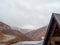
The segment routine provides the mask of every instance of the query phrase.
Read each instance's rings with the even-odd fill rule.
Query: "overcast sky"
[[[60,0],[0,0],[0,21],[4,22],[12,26],[21,27],[26,27],[24,28],[29,27],[34,27],[32,26],[37,27],[41,27],[47,25],[48,25],[52,12],[59,13],[60,13]]]

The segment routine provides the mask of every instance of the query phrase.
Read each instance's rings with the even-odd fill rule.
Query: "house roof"
[[[54,13],[53,14],[53,15],[60,29],[60,14]]]
[[[59,28],[60,28],[60,14],[54,13],[52,13],[52,16],[48,27],[45,37],[43,44],[43,45],[47,45],[49,40],[49,38],[51,34],[51,33],[53,30],[52,31],[53,25],[54,22],[55,24],[54,20],[55,20]]]

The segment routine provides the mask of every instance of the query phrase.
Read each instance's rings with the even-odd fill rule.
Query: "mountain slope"
[[[19,31],[16,30],[11,28],[10,26],[2,22],[0,22],[0,32],[4,33],[3,34],[16,36],[17,37],[19,37],[20,41],[26,41],[33,40],[29,38],[25,35]]]
[[[25,34],[33,30],[34,29],[26,29],[15,27],[13,27],[11,28],[19,31],[24,34]]]
[[[41,40],[42,36],[44,36],[47,30],[47,26],[40,28],[34,31],[33,31],[26,33],[26,35],[34,40]]]

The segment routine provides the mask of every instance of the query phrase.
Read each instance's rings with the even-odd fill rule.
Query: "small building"
[[[60,14],[54,13],[53,13],[48,27],[44,40],[43,45],[60,45]]]

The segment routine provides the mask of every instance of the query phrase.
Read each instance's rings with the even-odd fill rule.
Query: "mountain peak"
[[[0,26],[4,25],[8,26],[8,25],[0,21]]]
[[[4,23],[0,21],[0,24],[4,24]]]

